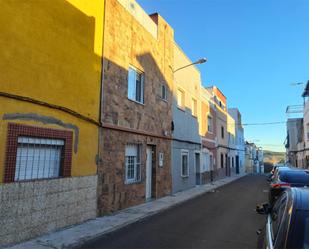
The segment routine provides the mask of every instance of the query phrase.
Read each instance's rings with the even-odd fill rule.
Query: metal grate
[[[125,153],[126,181],[127,184],[141,181],[141,172],[140,174],[141,168],[141,145],[135,144],[129,144],[126,146]]]
[[[16,158],[15,177],[15,181],[36,179],[53,178],[60,176],[61,168],[61,164],[63,157],[64,140],[56,139],[47,139],[43,138],[27,137],[22,136],[18,138],[18,142]]]

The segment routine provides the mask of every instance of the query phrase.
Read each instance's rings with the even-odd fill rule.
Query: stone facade
[[[171,142],[163,139],[155,138],[147,136],[132,134],[120,131],[107,130],[103,130],[102,139],[103,142],[102,157],[104,167],[99,167],[99,203],[98,201],[99,214],[109,213],[142,203],[146,200],[145,192],[146,186],[145,182],[146,176],[146,147],[151,145],[154,149],[152,175],[153,184],[152,185],[152,198],[160,198],[170,194],[171,192],[171,173],[170,169],[171,147]],[[125,183],[125,146],[131,143],[140,144],[142,157],[141,160],[141,179],[138,183],[128,184]],[[159,153],[164,151],[163,167],[158,167]]]
[[[131,1],[129,7],[135,10],[130,11],[116,0],[106,1],[106,9],[104,45],[104,59],[103,64],[104,76],[102,84],[102,118],[103,128],[100,137],[100,160],[98,168],[99,179],[98,184],[98,206],[100,215],[145,202],[146,149],[149,145],[153,149],[152,182],[152,198],[163,197],[171,192],[171,150],[172,96],[173,73],[171,69],[173,65],[173,30],[161,17],[156,14],[150,16],[140,15],[142,10],[135,1]],[[141,180],[133,184],[125,184],[125,147],[129,144],[139,144],[141,148]],[[132,66],[144,74],[144,103],[138,103],[128,98],[128,68]],[[146,26],[139,20],[141,16],[148,19],[146,23],[150,20],[156,24],[158,29],[157,37],[153,37],[153,32],[148,31]],[[164,101],[161,97],[161,89],[163,83],[167,90],[167,97]],[[158,157],[161,152],[164,156],[164,166],[159,168]]]
[[[96,211],[97,205],[96,198],[97,176],[87,176],[81,177],[64,178],[4,184],[0,185],[0,195],[1,199],[0,212],[0,247],[20,242],[40,235],[48,232],[82,222],[96,217]]]

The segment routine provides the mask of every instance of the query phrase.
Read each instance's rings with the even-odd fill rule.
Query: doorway
[[[239,156],[236,156],[236,174],[239,174],[240,173],[240,169]]]
[[[146,162],[146,191],[145,195],[146,201],[151,200],[151,199],[156,197],[156,168],[155,166],[156,164],[154,155],[156,154],[155,151],[155,146],[147,146],[146,153],[147,157]]]
[[[195,163],[196,181],[196,185],[200,185],[203,184],[202,177],[201,171],[202,173],[202,171],[200,163],[200,152],[195,152],[195,159],[194,163]],[[205,157],[207,157],[207,155],[205,152]],[[206,163],[205,161],[204,163]]]

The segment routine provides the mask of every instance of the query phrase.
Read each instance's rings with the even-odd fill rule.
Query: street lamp
[[[197,61],[187,65],[179,68],[175,70],[173,70],[173,74],[174,73],[180,70],[190,66],[198,64],[202,64],[206,62],[207,62],[207,58],[202,58],[198,60]]]

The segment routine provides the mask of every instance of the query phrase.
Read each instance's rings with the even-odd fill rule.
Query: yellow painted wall
[[[14,1],[0,0],[0,92],[24,96],[49,103],[65,107],[95,120],[99,120],[100,89],[101,75],[101,63],[103,38],[104,0],[22,0]],[[96,174],[95,157],[97,153],[98,141],[98,128],[94,125],[58,110],[6,98],[0,96],[0,183],[3,179],[4,165],[7,130],[7,121],[3,121],[3,114],[18,113],[33,113],[45,116],[51,116],[65,123],[70,123],[78,126],[80,131],[78,153],[73,153],[72,166],[72,176]],[[32,121],[12,121],[15,122],[43,127],[64,128],[54,125],[45,125],[41,123]]]
[[[227,132],[231,134],[235,137],[236,135],[236,124],[234,119],[228,112],[227,114]]]

